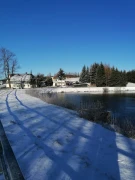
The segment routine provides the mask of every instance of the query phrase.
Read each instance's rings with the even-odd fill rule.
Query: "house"
[[[65,80],[59,80],[58,78],[52,77],[53,85],[54,86],[65,86],[66,85]]]
[[[32,82],[32,81],[34,78],[35,77],[31,74],[24,73],[26,74],[11,74],[10,77],[11,88],[16,88],[14,89],[18,88],[20,89],[27,88],[32,88],[34,86]],[[6,86],[8,89],[9,87],[8,80],[7,79]]]
[[[127,87],[135,87],[135,83],[128,82],[126,86]]]
[[[53,82],[53,86],[65,86],[72,85],[76,83],[79,83],[79,77],[73,77],[75,78],[70,77],[66,77],[64,80],[60,80],[56,77],[54,77],[52,78]]]

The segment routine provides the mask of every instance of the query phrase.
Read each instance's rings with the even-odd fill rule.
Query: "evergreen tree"
[[[109,86],[109,82],[111,74],[111,70],[110,65],[105,64],[104,67],[106,80],[106,86]]]
[[[87,66],[86,73],[86,77],[87,83],[90,83],[90,72],[88,67]]]
[[[108,83],[110,87],[113,87],[115,84],[115,80],[116,76],[115,72],[115,68],[113,67],[111,71],[111,75],[109,79],[109,83]]]
[[[92,85],[97,83],[96,82],[97,69],[99,65],[100,64],[94,63],[95,64],[91,65],[90,70],[90,81]]]
[[[37,87],[41,87],[43,82],[44,82],[46,78],[45,78],[44,74],[42,74],[38,73],[37,76],[35,76]]]
[[[119,87],[121,86],[121,73],[116,67],[115,71],[116,75],[115,84],[114,86]]]
[[[47,76],[45,82],[46,86],[52,86],[53,84],[52,78],[48,76],[48,78]]]
[[[126,71],[121,71],[120,74],[120,86],[124,86],[122,87],[126,86],[127,82],[127,78]]]
[[[109,81],[109,86],[111,87],[115,87],[119,86],[120,82],[120,75],[118,70],[113,67],[111,71],[111,75]]]
[[[123,72],[123,82],[124,84],[122,85],[126,86],[128,82],[127,78],[127,74],[125,70]]]
[[[33,87],[36,86],[36,77],[34,77],[31,73],[30,83]]]
[[[60,80],[64,80],[65,79],[65,75],[64,71],[60,68],[59,72],[57,74],[58,79]]]
[[[83,83],[85,83],[87,81],[86,72],[86,66],[84,65],[82,69],[82,72],[81,72],[79,81]]]
[[[87,82],[91,82],[92,85],[101,86],[106,86],[117,87],[126,86],[127,82],[135,82],[135,70],[131,71],[130,71],[126,73],[126,71],[120,71],[116,68],[112,68],[108,65],[104,64],[101,63],[100,65],[97,63],[91,64],[90,71],[88,67],[86,69],[86,66],[83,67],[80,78],[80,81],[84,83]]]
[[[126,72],[122,71],[120,71],[116,68],[115,72],[116,70],[115,74],[116,73],[115,83],[114,86],[121,87],[122,86],[126,86],[127,83]]]
[[[124,82],[122,81],[124,81],[123,76],[123,72],[121,71],[119,71],[119,87],[123,86]]]
[[[102,63],[98,66],[97,70],[96,79],[96,86],[98,87],[102,87],[106,86],[106,83],[105,72],[103,64]]]
[[[135,70],[131,70],[133,71],[128,71],[127,74],[127,81],[130,82],[135,83]]]

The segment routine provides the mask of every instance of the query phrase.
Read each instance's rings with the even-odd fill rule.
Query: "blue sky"
[[[135,69],[135,0],[11,0],[0,0],[0,46],[8,48],[16,54],[21,67],[20,72],[30,72],[32,69],[33,74],[40,72],[46,75],[49,73],[53,74],[57,72],[59,68],[63,68],[65,72],[80,72],[84,64],[89,66],[95,62],[101,62],[116,66],[120,69],[131,70],[129,69]]]

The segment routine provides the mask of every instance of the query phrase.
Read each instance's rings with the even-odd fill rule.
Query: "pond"
[[[65,102],[68,104],[73,104],[75,107],[75,109],[79,109],[81,104],[82,104],[87,107],[89,105],[93,103],[93,102],[100,101],[107,110],[113,112],[111,113],[115,114],[121,118],[125,117],[129,117],[133,119],[135,119],[135,94],[96,94],[80,93],[74,94],[76,93],[56,93],[52,94],[48,93],[50,94],[42,94],[42,99],[48,102],[49,103],[53,103],[52,101],[56,100],[61,102]]]

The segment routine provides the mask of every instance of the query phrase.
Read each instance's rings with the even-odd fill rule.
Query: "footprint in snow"
[[[66,141],[69,142],[74,135],[74,133],[70,132],[66,137]]]
[[[14,124],[18,124],[16,122],[11,120],[10,123]]]
[[[88,157],[87,156],[83,156],[81,157],[80,158],[81,162],[85,168],[88,168],[90,166],[90,162]]]
[[[79,163],[81,165],[85,168],[89,168],[91,165],[90,161],[88,157],[84,155],[85,156],[78,155],[74,155],[76,156],[78,160],[77,160]]]
[[[62,141],[58,139],[54,141],[54,144],[57,146],[62,146],[64,144],[61,142]]]

